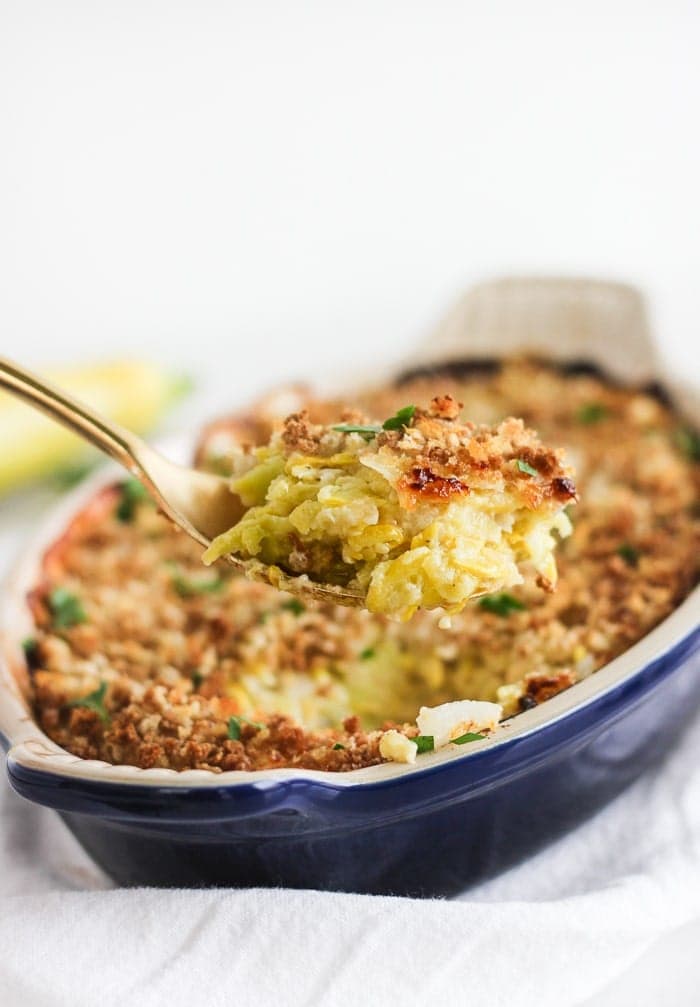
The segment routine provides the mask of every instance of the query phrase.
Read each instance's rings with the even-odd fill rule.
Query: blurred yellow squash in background
[[[143,433],[154,427],[168,409],[189,390],[190,380],[166,372],[145,361],[126,360],[85,366],[42,369],[42,375],[113,420],[138,433]],[[36,479],[63,472],[68,476],[79,471],[78,466],[95,456],[81,439],[23,402],[4,392],[0,392],[0,494],[4,494]]]

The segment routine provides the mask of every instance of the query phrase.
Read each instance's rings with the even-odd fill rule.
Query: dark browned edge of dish
[[[537,354],[525,353],[523,354],[511,354],[509,358],[485,357],[477,357],[468,359],[458,358],[439,362],[433,365],[422,365],[399,372],[393,383],[398,387],[418,378],[437,378],[444,376],[456,379],[478,376],[491,376],[500,372],[508,360],[518,356],[533,363],[568,376],[589,376],[598,378],[613,388],[635,390],[653,397],[666,407],[678,410],[674,400],[662,382],[656,380],[636,385],[627,384],[613,376],[598,365],[584,358],[579,358],[565,362],[553,360]]]

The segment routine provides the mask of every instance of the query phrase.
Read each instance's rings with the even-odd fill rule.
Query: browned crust
[[[378,432],[367,447],[357,444],[357,434],[313,422],[307,409],[285,418],[281,432],[281,441],[287,453],[328,456],[353,447],[360,453],[388,451],[397,457],[405,472],[398,487],[402,504],[410,510],[420,501],[445,502],[456,496],[468,494],[471,480],[502,479],[519,494],[528,508],[536,509],[546,502],[569,503],[578,499],[570,470],[564,465],[562,452],[543,444],[535,431],[526,427],[522,420],[510,417],[495,426],[459,421],[462,403],[446,393],[432,398],[427,408],[417,408],[407,425],[401,429],[381,430],[381,424],[356,411],[343,413],[343,423],[377,428]],[[526,464],[536,475],[519,467],[518,462]]]
[[[466,381],[420,379],[401,389],[383,389],[361,400],[355,414],[388,416],[410,401],[428,408],[437,389],[490,423],[514,410],[548,440],[570,444],[583,459],[581,504],[576,508],[574,534],[559,547],[560,576],[556,591],[548,595],[523,587],[512,592],[524,607],[504,617],[476,606],[454,619],[451,630],[437,630],[437,613],[421,613],[407,625],[392,624],[358,610],[310,604],[299,618],[281,606],[281,598],[270,587],[241,581],[222,566],[222,592],[181,599],[173,589],[168,564],[175,564],[190,576],[199,576],[199,549],[184,536],[176,536],[161,518],[146,510],[132,526],[113,520],[116,490],[105,491],[79,515],[45,557],[43,576],[31,599],[37,622],[38,664],[31,677],[38,722],[57,743],[78,755],[143,766],[220,770],[286,765],[342,771],[379,761],[377,731],[364,731],[356,717],[335,730],[309,732],[287,718],[250,713],[266,725],[264,732],[242,724],[240,740],[226,738],[226,718],[241,711],[235,697],[222,698],[228,683],[236,682],[249,648],[272,676],[284,671],[310,677],[325,667],[360,669],[362,651],[384,637],[429,665],[439,652],[444,682],[424,695],[427,706],[457,698],[495,698],[478,690],[478,678],[465,678],[459,662],[477,669],[488,659],[497,684],[522,683],[522,708],[544,700],[578,680],[581,652],[589,674],[631,645],[671,612],[698,580],[693,558],[698,555],[698,470],[674,448],[678,419],[664,406],[635,393],[612,387],[589,375],[563,377],[540,366],[515,361],[487,380],[481,374]],[[45,600],[48,590],[59,584],[82,593],[90,621],[63,631],[51,630]],[[103,673],[107,681],[108,726],[92,710],[65,704],[93,690]],[[309,403],[309,420],[326,424],[341,420],[344,406],[338,403]],[[577,410],[590,401],[601,402],[610,418],[591,428],[577,421]],[[477,442],[471,446],[473,463],[487,464],[488,453]],[[197,716],[180,723],[193,698],[200,704]],[[601,478],[612,484],[601,500]],[[133,612],[119,607],[134,596]],[[193,671],[203,670],[202,682],[194,683]],[[147,586],[149,598],[133,593]],[[550,470],[550,479],[568,478]]]
[[[82,539],[85,534],[89,533],[106,521],[113,512],[118,501],[120,493],[117,486],[108,486],[97,493],[80,512],[73,517],[62,533],[44,552],[41,565],[42,579],[27,593],[27,603],[33,618],[38,626],[47,627],[50,622],[50,616],[47,599],[51,586],[59,582],[64,572],[66,555],[72,547]]]
[[[444,476],[438,475],[428,466],[414,465],[409,472],[400,479],[397,489],[402,505],[408,509],[415,507],[418,500],[445,501],[457,496],[463,496],[469,493],[469,486],[454,475]]]

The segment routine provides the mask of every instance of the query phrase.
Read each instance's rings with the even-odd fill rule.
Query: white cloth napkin
[[[530,860],[453,901],[429,901],[284,890],[200,891],[116,890],[84,854],[54,814],[14,796],[4,780],[0,789],[0,1007],[219,1007],[275,1004],[281,1007],[332,1007],[336,1005],[483,1004],[489,1007],[572,1007],[583,1002],[626,970],[661,936],[700,917],[700,718],[675,744],[670,757],[594,818]],[[637,996],[620,1004],[644,1004]]]

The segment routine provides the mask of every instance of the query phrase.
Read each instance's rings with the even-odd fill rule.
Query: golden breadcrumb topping
[[[499,702],[507,717],[536,705],[594,672],[629,647],[674,610],[696,584],[699,529],[697,437],[661,398],[645,391],[615,387],[589,371],[568,373],[539,362],[517,360],[416,376],[396,386],[367,391],[349,403],[314,399],[302,390],[261,403],[249,416],[220,420],[205,431],[198,453],[200,464],[226,473],[243,445],[264,444],[292,410],[305,428],[391,415],[409,403],[446,420],[461,422],[455,411],[491,428],[516,415],[545,441],[563,446],[575,470],[580,501],[572,511],[573,534],[558,546],[559,582],[551,594],[528,582],[472,603],[446,626],[440,611],[420,611],[406,624],[362,610],[300,601],[236,575],[223,563],[204,571],[198,545],[170,527],[148,503],[123,486],[108,489],[87,507],[45,557],[42,577],[31,596],[37,631],[27,646],[34,706],[39,723],[54,741],[79,756],[145,767],[196,768],[214,771],[290,766],[344,771],[384,761],[379,745],[390,729],[414,739],[418,709],[465,699]],[[544,474],[557,459],[519,454]],[[383,750],[399,752],[402,743],[392,734]],[[483,463],[476,434],[469,457]],[[431,457],[430,472],[440,477],[439,461]]]

